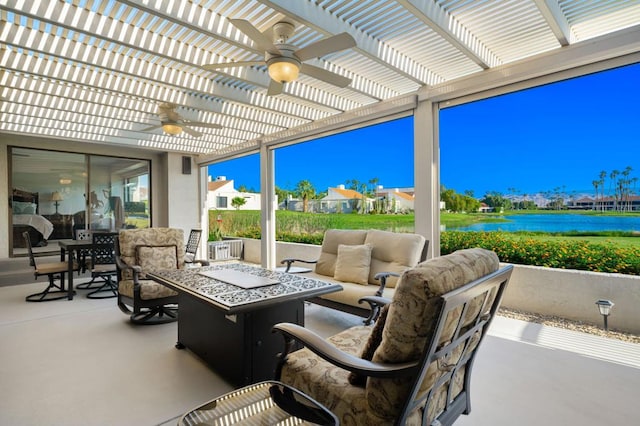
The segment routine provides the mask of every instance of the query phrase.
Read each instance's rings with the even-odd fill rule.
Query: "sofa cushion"
[[[439,296],[498,270],[499,262],[497,255],[491,251],[479,248],[456,251],[451,254],[426,261],[404,272],[392,300],[382,334],[382,339],[373,356],[373,362],[398,363],[417,360],[435,332],[436,324],[442,303]],[[383,379],[369,378],[366,388],[367,399],[372,409],[384,417],[395,418],[400,409],[408,391],[408,379],[403,378],[391,379]],[[450,340],[460,319],[461,309],[452,311],[446,320],[440,343]],[[432,364],[428,369],[421,387],[422,391],[427,392],[439,376],[439,370]],[[478,313],[481,306],[469,306],[466,310]],[[469,322],[469,311],[463,322]],[[481,304],[478,298],[472,304]]]
[[[372,245],[372,257],[368,280],[370,284],[379,285],[379,281],[375,279],[375,275],[381,272],[393,272],[401,274],[406,269],[416,266],[421,259],[423,248],[425,244],[425,238],[419,234],[400,233],[376,230],[368,230],[364,243]],[[396,286],[397,278],[391,276],[387,278],[386,286],[392,288]]]
[[[339,244],[335,267],[334,278],[340,281],[347,282],[351,282],[363,285],[368,285],[368,281],[372,250],[370,245],[349,245]]]
[[[342,230],[332,229],[326,231],[324,237],[320,255],[314,271],[318,274],[330,277],[334,277],[335,271],[335,267],[338,251],[339,244],[350,245],[363,245],[367,234],[367,230]]]

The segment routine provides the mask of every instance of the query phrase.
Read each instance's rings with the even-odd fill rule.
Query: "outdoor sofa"
[[[423,236],[417,234],[399,233],[377,230],[342,230],[332,229],[325,232],[320,254],[317,260],[309,260],[290,258],[284,259],[280,262],[286,265],[287,271],[297,262],[315,265],[308,274],[312,277],[341,284],[344,290],[311,299],[312,302],[367,318],[366,324],[377,318],[379,310],[374,297],[363,301],[372,306],[363,305],[361,299],[365,297],[376,296],[392,298],[400,274],[407,269],[413,267],[426,258],[428,243]]]

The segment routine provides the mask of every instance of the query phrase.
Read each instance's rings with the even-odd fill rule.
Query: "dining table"
[[[79,254],[84,250],[89,250],[92,248],[93,244],[92,240],[88,239],[89,240],[61,240],[58,242],[60,249],[60,258],[62,262],[67,261],[68,265],[67,282],[67,296],[68,300],[72,300],[74,295],[73,285],[74,267],[74,258],[80,258]]]

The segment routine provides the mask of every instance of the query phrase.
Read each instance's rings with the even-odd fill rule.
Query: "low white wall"
[[[553,316],[600,325],[604,322],[595,303],[597,299],[609,299],[615,303],[608,321],[611,329],[640,334],[640,276],[569,270],[520,265],[515,265],[510,282],[503,300],[502,306],[527,312]],[[318,259],[320,252],[320,246],[294,243],[276,242],[276,258],[279,263],[282,258],[294,258],[310,260]],[[249,262],[260,263],[260,240],[244,239],[244,259]]]
[[[602,325],[603,320],[595,303],[597,299],[608,299],[615,303],[608,320],[609,328],[640,334],[640,276],[548,268],[522,265],[516,265],[502,303],[504,307],[525,311]]]

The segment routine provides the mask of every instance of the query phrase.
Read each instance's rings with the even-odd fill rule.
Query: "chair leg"
[[[60,279],[61,283],[64,283],[64,273],[62,273],[57,276],[54,274],[48,274],[49,282],[47,287],[41,292],[32,294],[25,297],[26,302],[43,302],[64,299],[68,297],[68,293],[63,284],[58,285],[54,282],[56,278]],[[75,294],[75,290],[73,293]]]
[[[112,280],[110,276],[102,276],[101,278],[105,281],[101,286],[90,292],[86,296],[87,298],[94,299],[101,299],[117,297],[117,284]]]
[[[132,323],[143,325],[151,325],[168,323],[173,322],[178,320],[178,308],[171,306],[163,305],[165,306],[159,306],[147,309],[140,310],[131,314],[130,319]]]

